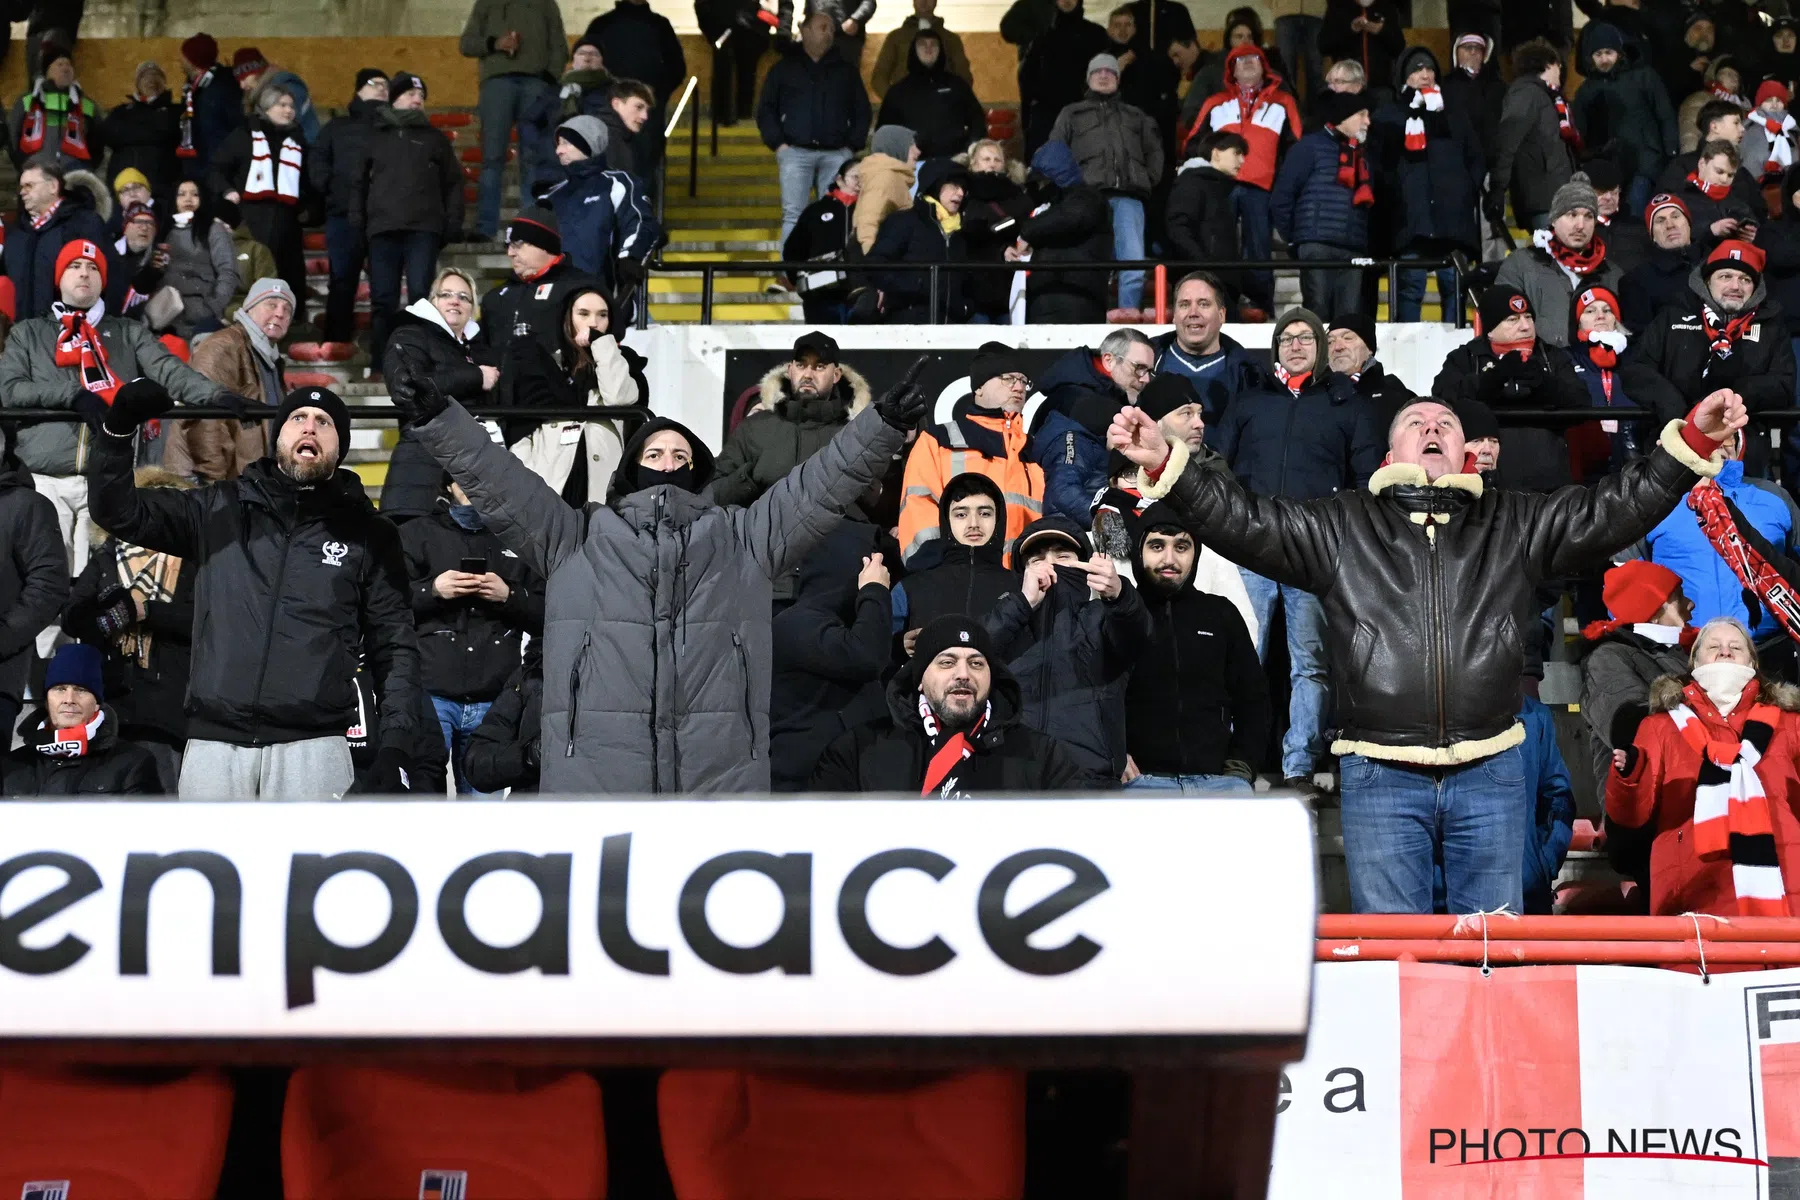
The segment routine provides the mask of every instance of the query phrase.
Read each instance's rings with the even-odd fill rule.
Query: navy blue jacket
[[[67,177],[63,201],[42,229],[32,230],[30,219],[21,211],[7,236],[4,258],[6,274],[14,286],[16,320],[48,316],[52,303],[59,298],[55,261],[63,246],[73,240],[91,239],[107,257],[109,277],[118,266],[104,222],[95,210],[90,187],[104,189],[97,176],[78,170]]]
[[[205,81],[196,91],[192,127],[192,142],[197,155],[181,160],[183,179],[196,181],[205,185],[214,155],[229,135],[246,121],[243,93],[228,66],[216,65],[200,78]]]
[[[1177,344],[1175,331],[1171,330],[1151,340],[1157,356],[1155,370],[1158,375],[1176,373],[1186,375],[1200,397],[1208,430],[1207,441],[1216,448],[1212,431],[1238,395],[1266,386],[1269,371],[1265,362],[1230,336],[1220,334],[1220,348],[1224,353],[1223,361],[1198,374],[1185,368],[1188,360]]]
[[[1209,425],[1207,436],[1245,487],[1256,494],[1302,500],[1322,499],[1340,490],[1364,487],[1386,454],[1386,430],[1379,429],[1372,404],[1358,392],[1352,379],[1326,371],[1309,379],[1297,397],[1277,378],[1269,378],[1266,387],[1239,396],[1216,427]]]
[[[649,204],[626,173],[606,169],[604,159],[590,158],[560,168],[564,177],[545,197],[545,202],[555,211],[562,236],[563,252],[578,270],[604,282],[611,291],[618,285],[613,266],[620,257],[643,262],[655,244],[659,229]]]
[[[858,70],[833,50],[816,62],[797,45],[768,71],[757,110],[757,123],[764,142],[771,150],[785,144],[802,148],[860,150],[870,126],[871,108]]]
[[[604,61],[615,74],[645,82],[654,90],[659,107],[669,103],[687,74],[685,55],[678,36],[668,18],[652,10],[649,5],[620,0],[613,9],[594,18],[586,29],[584,39],[599,48]]]
[[[1340,140],[1330,130],[1322,129],[1302,137],[1289,151],[1277,175],[1270,202],[1274,223],[1290,246],[1308,242],[1326,243],[1352,250],[1365,250],[1369,243],[1369,208],[1353,204],[1353,190],[1337,182]]]
[[[1029,455],[1043,470],[1046,479],[1042,515],[1068,518],[1084,529],[1091,525],[1093,500],[1107,485],[1108,453],[1104,442],[1067,416],[1046,404],[1040,406],[1033,419]]]

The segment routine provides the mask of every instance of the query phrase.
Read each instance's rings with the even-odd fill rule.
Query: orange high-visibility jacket
[[[971,396],[958,402],[949,422],[923,429],[910,451],[905,468],[899,536],[904,561],[911,562],[919,549],[941,536],[938,500],[950,479],[967,471],[982,474],[999,485],[1007,504],[1006,550],[1009,557],[1013,542],[1026,526],[1041,516],[1046,483],[1042,468],[1027,459],[1029,436],[1024,416],[976,407]]]

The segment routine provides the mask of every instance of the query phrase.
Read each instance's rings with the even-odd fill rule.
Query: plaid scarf
[[[1729,565],[1744,588],[1754,594],[1760,604],[1774,615],[1791,638],[1800,641],[1800,598],[1796,597],[1793,586],[1752,546],[1744,539],[1731,518],[1724,495],[1716,485],[1704,481],[1689,491],[1686,502],[1695,515],[1702,532],[1722,559]]]
[[[182,563],[180,557],[120,542],[115,547],[116,567],[122,585],[148,603],[167,603],[173,601]],[[139,667],[149,669],[153,634],[144,626],[134,622],[112,634],[112,641],[122,656],[134,659]]]
[[[89,317],[90,312],[104,313],[103,302],[97,302],[94,308],[86,311],[69,308],[58,301],[52,304],[52,316],[59,320],[60,328],[54,350],[54,364],[59,367],[79,367],[81,388],[102,397],[109,406],[122,383],[111,370],[102,341]]]
[[[62,125],[59,154],[86,162],[93,157],[87,133],[88,119],[83,110],[84,100],[77,85],[72,83],[62,99]],[[45,145],[50,106],[45,97],[46,80],[41,76],[26,101],[18,141],[20,152],[27,157],[43,149]]]
[[[1404,126],[1404,149],[1411,156],[1423,155],[1427,147],[1431,124],[1435,123],[1441,125],[1443,121],[1444,101],[1441,90],[1436,86],[1420,89],[1403,88],[1402,97],[1409,111]],[[1436,114],[1436,122],[1428,121],[1427,114]],[[1441,126],[1436,132],[1443,134]]]
[[[1334,126],[1326,125],[1338,143],[1338,164],[1336,178],[1340,185],[1352,190],[1352,202],[1354,207],[1371,207],[1374,202],[1369,165],[1360,144],[1340,133]]]
[[[1757,766],[1767,752],[1780,718],[1780,709],[1766,703],[1753,703],[1746,717],[1741,736],[1734,733],[1697,683],[1689,683],[1682,693],[1687,701],[1669,712],[1680,734],[1701,759],[1696,784],[1693,823],[1693,851],[1701,861],[1729,860],[1739,916],[1789,916],[1769,806]]]
[[[1583,142],[1579,132],[1572,124],[1566,100],[1560,89],[1550,89],[1554,101],[1559,123],[1559,134],[1571,153],[1579,155],[1583,148]]]
[[[927,762],[920,795],[932,795],[942,785],[946,787],[954,786],[956,780],[950,777],[960,764],[974,753],[970,739],[983,727],[991,715],[992,707],[990,701],[980,717],[965,731],[960,730],[940,740],[940,728],[928,702],[922,693],[918,701],[921,720],[929,744],[935,746]]]
[[[1716,202],[1722,201],[1730,194],[1731,184],[1711,184],[1701,181],[1696,171],[1688,174],[1687,181],[1704,196]]]
[[[69,758],[84,757],[88,752],[91,742],[104,720],[104,711],[97,711],[91,721],[80,727],[50,731],[53,736],[37,744],[38,752],[50,757]],[[48,721],[39,723],[39,730],[48,730]]]
[[[1740,340],[1755,321],[1757,310],[1752,307],[1726,319],[1723,325],[1719,325],[1719,316],[1710,303],[1702,303],[1700,314],[1701,322],[1712,352],[1721,357],[1729,357],[1736,342]]]

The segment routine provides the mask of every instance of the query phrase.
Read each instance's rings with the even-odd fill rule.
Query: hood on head
[[[1635,60],[1630,47],[1619,29],[1608,21],[1590,21],[1582,30],[1578,40],[1577,52],[1578,60],[1583,75],[1597,74],[1592,62],[1593,54],[1599,49],[1612,49],[1620,54],[1618,70],[1633,64]]]
[[[916,34],[908,49],[906,73],[941,74],[947,69],[947,57],[941,36],[934,37],[941,49],[935,64],[927,65],[921,60],[917,52],[917,48],[920,37]],[[934,34],[936,29],[935,24],[933,28]],[[926,32],[921,29],[920,34]]]
[[[1194,540],[1196,551],[1195,560],[1186,577],[1181,581],[1184,586],[1191,582],[1199,561],[1198,550],[1202,543],[1198,534],[1179,514],[1172,505],[1160,500],[1151,504],[1136,517],[1133,528],[1132,564],[1137,577],[1143,580],[1146,576],[1143,560],[1144,543],[1152,531],[1172,526],[1187,532]]]
[[[976,472],[965,472],[951,478],[946,484],[938,502],[940,535],[946,547],[958,545],[950,529],[950,509],[953,504],[974,494],[980,493],[990,498],[995,503],[996,519],[995,530],[987,543],[980,549],[993,551],[993,562],[999,563],[1006,541],[1007,505],[1002,489],[991,478]]]
[[[611,292],[601,284],[591,281],[571,289],[563,298],[557,331],[561,359],[566,363],[576,362],[578,349],[567,333],[570,326],[570,315],[577,299],[592,292],[605,299],[610,316],[608,332],[613,333],[619,311],[619,307]]]
[[[1706,83],[1715,85],[1719,71],[1728,67],[1738,72],[1740,79],[1740,88],[1744,82],[1744,73],[1739,67],[1734,56],[1728,53],[1716,53],[1710,60],[1703,76]]]
[[[1279,77],[1273,70],[1267,56],[1258,44],[1250,41],[1233,48],[1226,56],[1223,73],[1224,86],[1228,91],[1236,86],[1233,71],[1236,62],[1241,59],[1254,56],[1262,63],[1264,77],[1263,88],[1279,81]]]
[[[1395,93],[1400,93],[1405,86],[1407,76],[1420,65],[1429,65],[1433,70],[1440,85],[1443,80],[1443,69],[1436,56],[1429,48],[1422,45],[1414,45],[1408,47],[1399,57],[1395,63],[1392,85]]]
[[[1036,151],[1031,160],[1031,171],[1047,179],[1058,187],[1066,190],[1079,185],[1082,181],[1081,171],[1071,149],[1066,143],[1053,140],[1045,143]]]
[[[636,481],[636,468],[644,446],[651,437],[666,430],[673,430],[687,439],[693,454],[694,481],[693,490],[697,494],[705,490],[713,481],[715,470],[714,457],[707,445],[685,425],[672,419],[656,417],[643,424],[626,443],[618,466],[611,481],[610,495],[617,497],[639,491]]]
[[[948,183],[957,183],[967,191],[968,174],[965,168],[947,159],[932,159],[921,166],[918,176],[917,196],[921,199],[928,197],[936,198],[941,188]]]
[[[78,193],[86,196],[86,203],[93,208],[103,221],[110,219],[114,209],[114,198],[109,188],[99,176],[89,170],[73,170],[66,175],[63,188],[64,195],[79,198]]]
[[[1697,261],[1690,272],[1688,281],[1690,290],[1697,299],[1708,304],[1713,303],[1704,273],[1707,263],[1703,258]],[[1754,290],[1745,306],[1745,310],[1752,310],[1760,308],[1768,298],[1766,274],[1759,273]]]

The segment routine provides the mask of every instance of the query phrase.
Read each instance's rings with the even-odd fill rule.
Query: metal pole
[[[699,105],[695,104],[691,112],[690,121],[690,172],[688,184],[688,194],[690,198],[697,196],[697,181],[700,127],[699,120]],[[716,141],[717,119],[715,114],[713,118],[715,143],[714,152],[716,156]]]
[[[1390,260],[1387,268],[1388,282],[1389,319],[1391,323],[1395,318],[1395,312],[1399,297],[1399,270],[1397,260]]]
[[[700,324],[709,325],[713,323],[714,264],[707,263],[702,265],[702,288]]]
[[[929,264],[928,275],[929,294],[928,309],[928,324],[936,326],[940,320],[938,285],[939,277],[939,264],[934,262]]]

